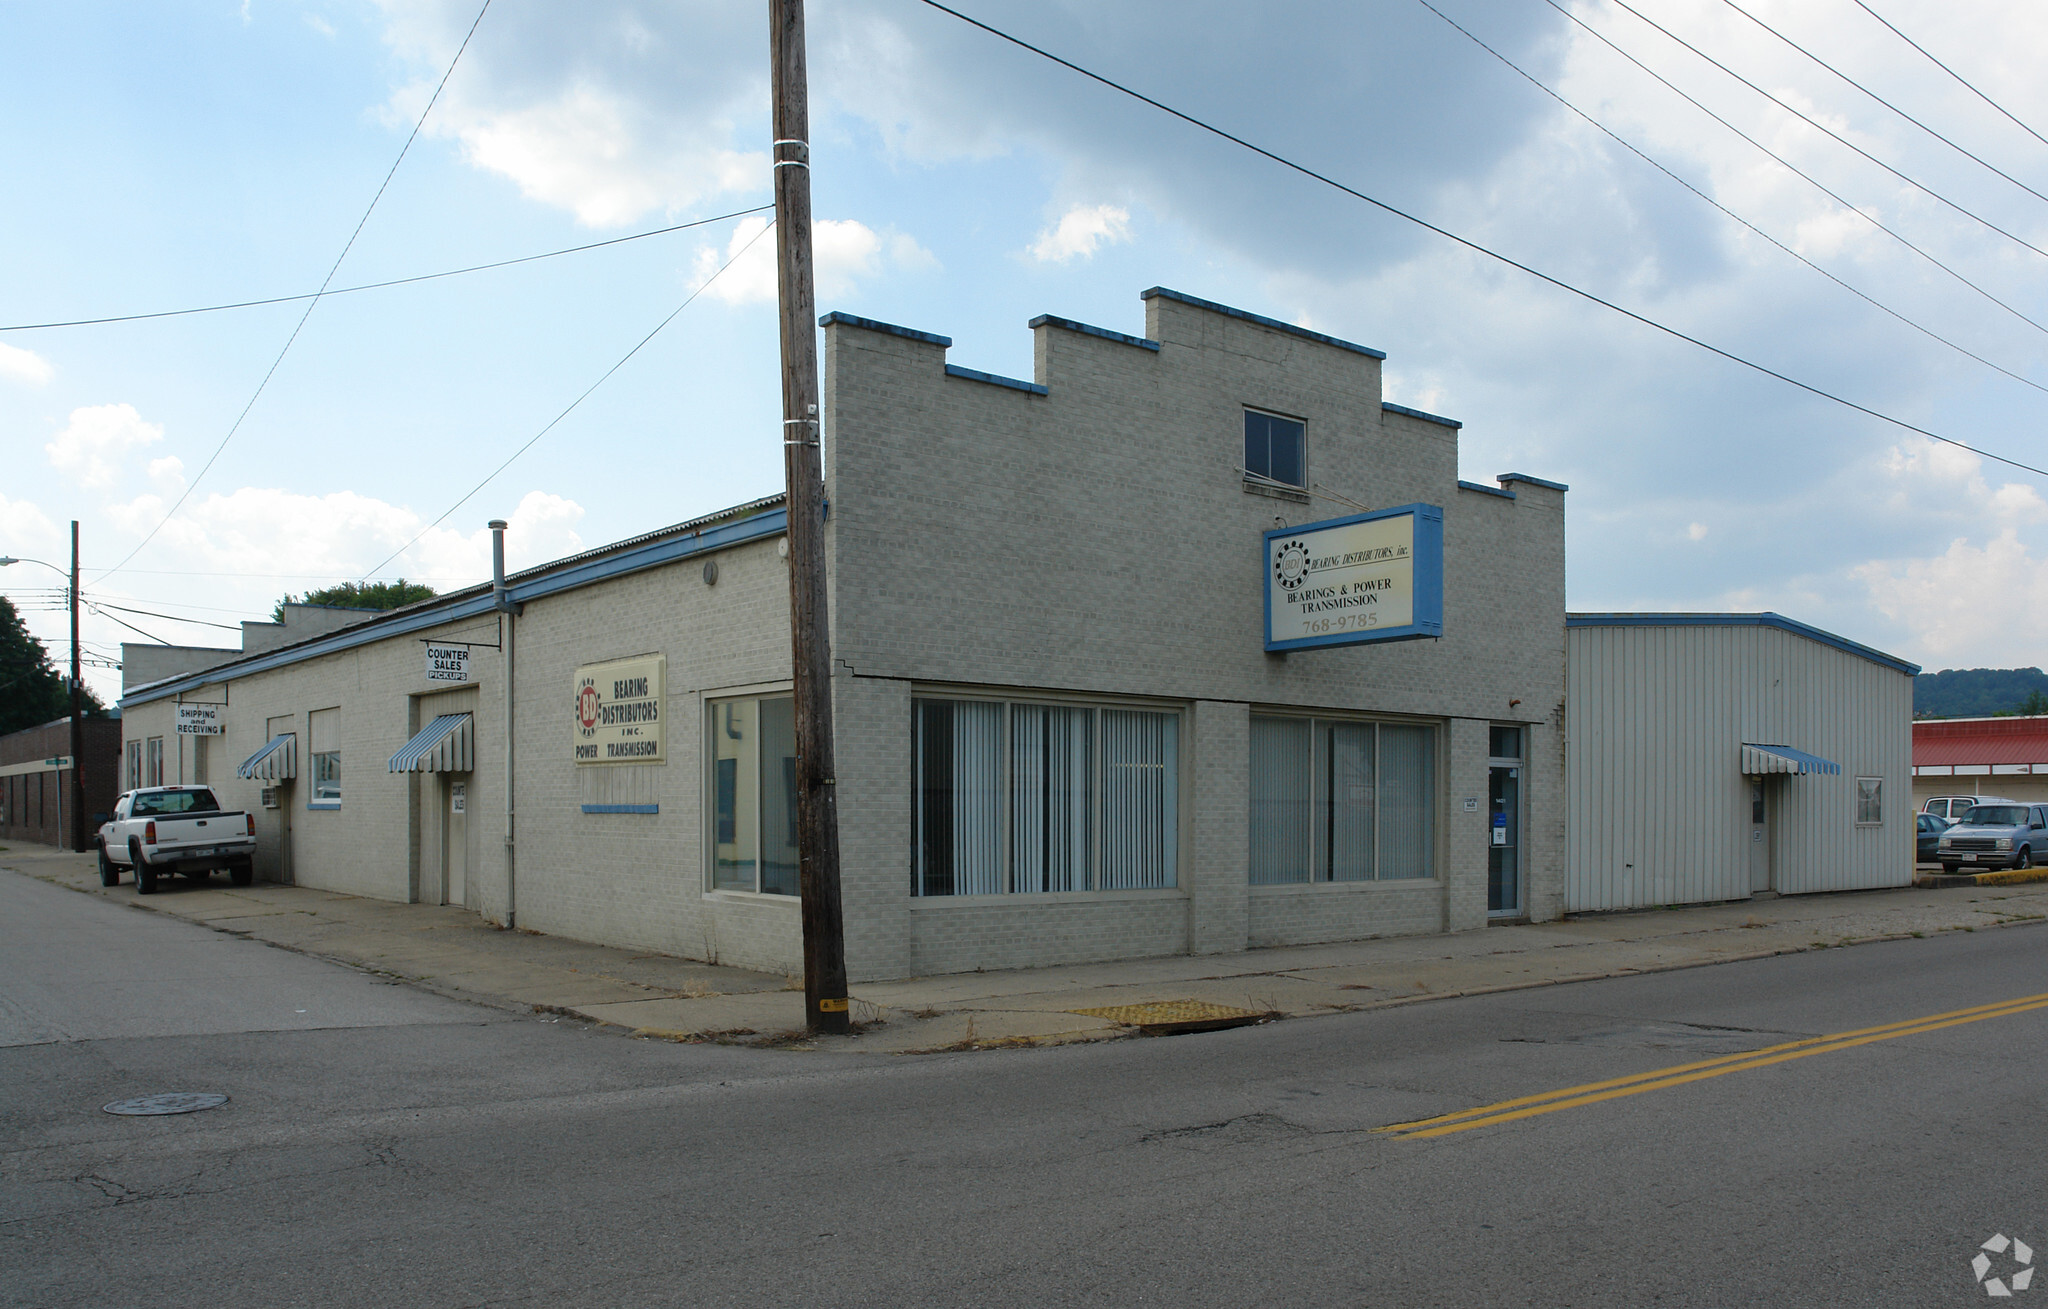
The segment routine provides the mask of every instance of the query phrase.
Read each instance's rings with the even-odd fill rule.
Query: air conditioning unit
[[[276,788],[262,788],[260,794],[261,806],[266,809],[276,809],[278,805]]]

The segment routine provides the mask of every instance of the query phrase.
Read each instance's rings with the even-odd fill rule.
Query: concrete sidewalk
[[[100,888],[93,858],[17,844],[0,850],[0,867],[100,897],[389,976],[435,992],[517,1012],[552,1012],[619,1026],[652,1037],[890,1053],[916,1053],[1120,1038],[1146,1031],[1302,1017],[1768,956],[1872,941],[2048,921],[2048,884],[1853,892],[1579,918],[1464,933],[857,984],[853,989],[858,1036],[827,1039],[804,1038],[801,989],[796,979],[492,927],[463,909],[400,904],[280,885],[231,888],[218,876],[203,884],[179,879],[146,900],[130,884]]]

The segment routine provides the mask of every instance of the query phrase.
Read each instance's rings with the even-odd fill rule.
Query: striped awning
[[[1746,776],[1760,776],[1770,774],[1816,774],[1839,775],[1843,772],[1840,765],[1815,755],[1786,746],[1748,743],[1742,743],[1741,773]]]
[[[472,714],[466,713],[440,715],[408,741],[404,747],[390,758],[388,772],[467,772],[473,769]]]
[[[271,739],[258,751],[238,766],[236,773],[239,778],[272,781],[294,779],[296,775],[295,734],[282,734]]]

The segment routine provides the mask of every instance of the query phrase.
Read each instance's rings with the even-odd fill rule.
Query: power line
[[[2048,145],[2048,138],[2018,118],[1894,25],[1861,0],[1855,0],[1859,7],[1984,102],[2044,145]]]
[[[2041,200],[2048,201],[2048,196],[1994,165],[1892,103],[1841,71],[1731,0],[1721,0],[1725,5],[1811,61],[1929,135],[2000,177]]]
[[[1802,111],[1785,102],[1635,9],[1625,0],[1611,0],[1614,4],[1781,108],[1902,181],[1944,205],[2033,252],[2048,259],[2048,252],[1919,182],[1898,169],[1871,154]]]
[[[364,582],[401,555],[478,493],[572,412],[642,349],[728,269],[749,251],[775,224],[771,220],[689,295],[681,304],[659,323],[581,394],[478,483],[398,549],[363,574],[359,580]]]
[[[445,271],[311,293],[307,293],[181,309],[85,319],[0,326],[0,332],[14,332],[130,322],[216,312],[333,297],[365,291],[394,287],[533,262],[640,240],[772,210],[772,203],[713,217],[598,242],[531,255]]]
[[[110,609],[125,613],[159,618],[182,623],[207,626],[237,632],[242,630],[240,626],[187,618],[111,604],[105,601],[87,600],[83,602],[95,610]]]
[[[1622,306],[1405,211],[1216,126],[953,9],[937,0],[920,0],[924,4],[1234,144],[1477,253],[1650,328],[1793,387],[1907,431],[2048,479],[2048,471],[1968,444],[1918,426],[1772,369]]]
[[[1927,262],[1988,301],[2041,332],[2048,335],[2048,327],[1989,291],[1885,223],[1855,205],[1675,84],[1589,25],[1556,0],[1544,1],[1582,30],[1731,132],[1851,213],[1888,235]]]
[[[98,605],[88,601],[84,602],[86,607],[98,616],[145,637],[158,644],[165,645],[175,644],[147,632],[110,614],[104,613]]]
[[[1893,309],[1815,263],[1738,214],[1602,124],[1432,4],[1430,0],[1416,0],[1435,15],[1568,110],[1709,205],[1791,257],[1896,320],[1948,348],[2036,390],[2048,393],[2048,387],[1977,354]]]
[[[491,0],[485,0],[439,83],[375,194],[313,298],[249,400],[217,447],[164,516],[118,565],[93,579],[99,581],[117,571],[143,549],[178,511],[210,470],[246,419],[306,324],[384,193],[450,78],[490,5]]]

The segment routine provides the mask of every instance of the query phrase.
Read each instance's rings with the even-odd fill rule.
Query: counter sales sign
[[[576,670],[572,728],[575,764],[591,765],[665,763],[665,656],[649,655],[581,667]]]
[[[1442,636],[1443,544],[1441,507],[1412,504],[1359,515],[1265,532],[1265,647],[1268,651]]]
[[[220,714],[222,706],[218,704],[180,703],[176,706],[176,733],[184,735],[224,735]]]
[[[425,644],[426,680],[465,683],[470,681],[470,646],[466,643],[430,643]]]

